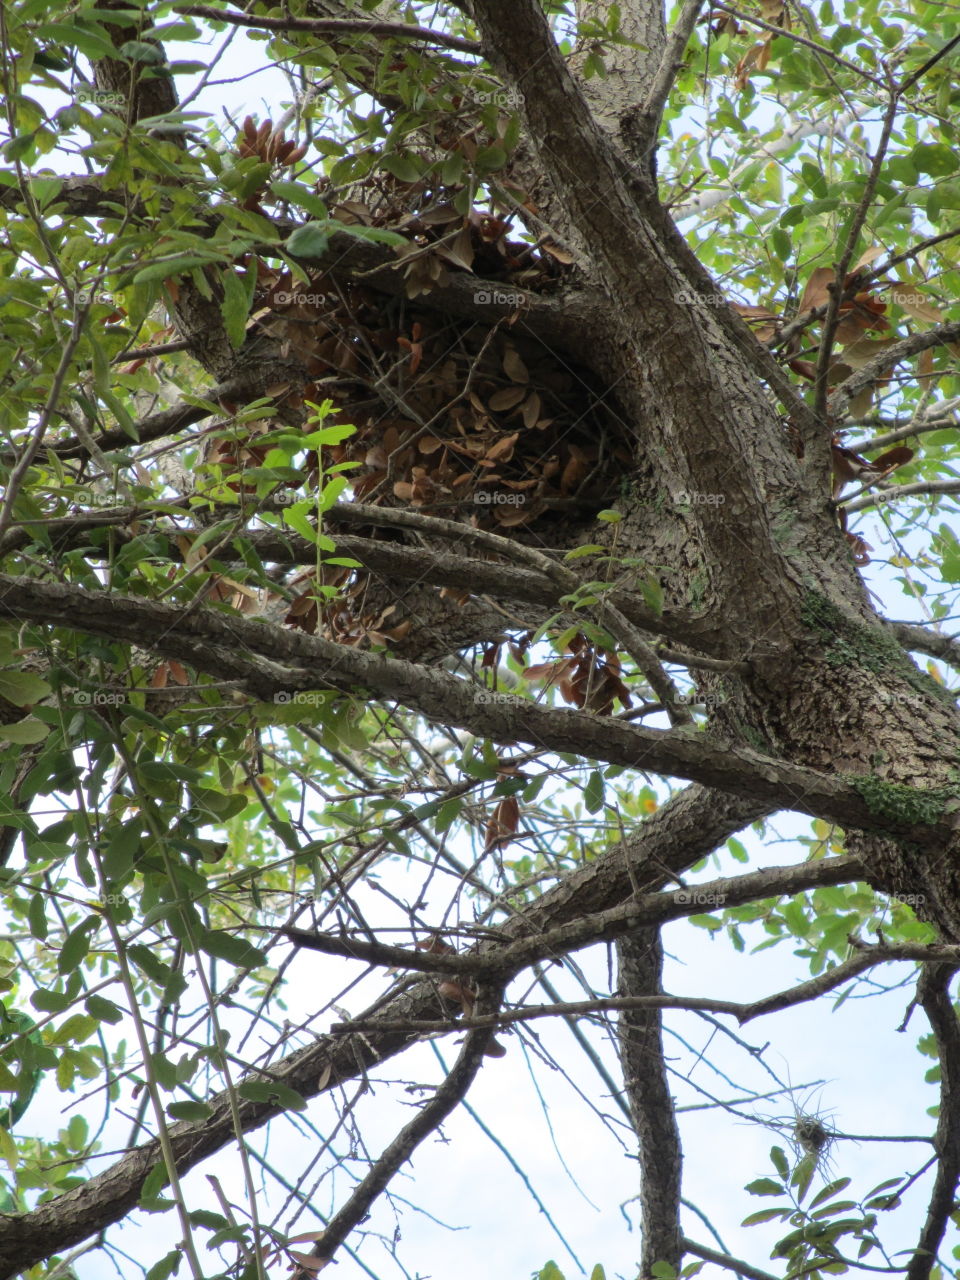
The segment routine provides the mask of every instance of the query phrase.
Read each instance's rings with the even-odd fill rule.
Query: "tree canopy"
[[[421,1274],[403,1231],[433,1204],[421,1159],[469,1113],[529,1190],[528,1204],[570,1256],[539,1261],[541,1280],[571,1275],[569,1230],[525,1174],[524,1129],[496,1137],[488,1109],[530,1066],[557,1080],[628,1157],[616,1179],[639,1227],[630,1280],[725,1273],[760,1280],[885,1271],[920,1280],[960,1274],[960,1022],[960,759],[957,493],[960,10],[932,3],[658,0],[212,3],[14,0],[0,9],[4,109],[0,228],[0,1276],[312,1276],[336,1262],[347,1277]],[[924,1132],[853,1135],[781,1066],[778,1018],[809,1005],[825,1047],[848,1012],[896,993],[930,1097]],[[769,1151],[747,1180],[692,1196],[705,1155],[685,1108],[769,1129]],[[164,1249],[131,1257],[117,1232],[129,1219],[163,1224]],[[755,992],[718,991],[710,954],[741,955]],[[683,993],[664,980],[672,945],[690,949]],[[897,1030],[876,1015],[877,1071]],[[452,1180],[460,1155],[450,1141],[435,1163]],[[592,1280],[617,1270],[597,1255]]]

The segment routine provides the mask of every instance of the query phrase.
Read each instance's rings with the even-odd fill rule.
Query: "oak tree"
[[[959,160],[955,144],[960,17],[924,0],[702,2],[471,0],[430,5],[323,0],[268,4],[13,0],[0,14],[6,133],[1,174],[0,849],[6,917],[0,951],[0,1275],[67,1275],[94,1248],[100,1272],[134,1209],[173,1215],[169,1250],[142,1260],[150,1276],[316,1274],[332,1261],[372,1276],[379,1207],[472,1091],[531,1052],[567,1075],[626,1148],[621,1199],[639,1198],[636,1275],[806,1276],[888,1268],[918,1280],[956,1272],[960,1160],[960,1031],[952,990],[960,961],[960,723],[956,703],[956,443]],[[678,1095],[697,1055],[678,1066],[664,1033],[683,1009],[728,1030],[805,1002],[859,998],[902,985],[939,1093],[925,1153],[892,1178],[846,1177],[844,1134],[801,1097],[738,1202],[759,1243],[747,1259],[726,1247],[710,1204],[685,1197]],[[704,963],[681,995],[664,987],[664,927],[692,918],[684,933],[754,955],[782,951],[794,985],[753,999],[719,998]],[[364,1001],[324,990],[303,1026],[283,1022],[293,974],[365,974]],[[238,95],[250,55],[286,86],[269,110],[221,110],[219,92]],[[317,1140],[309,1162],[274,1161],[262,1135],[295,1127]],[[246,1197],[198,1198],[191,1170],[222,1178],[235,1157]],[[360,1136],[386,1090],[392,1135]],[[604,944],[616,959],[605,979],[586,975]],[[764,1094],[744,1065],[742,1107]],[[743,1031],[738,1052],[773,1068]],[[64,1128],[46,1109],[60,1091]]]

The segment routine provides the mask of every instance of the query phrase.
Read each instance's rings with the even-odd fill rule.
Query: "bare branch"
[[[781,1280],[773,1275],[732,1256],[699,1244],[685,1236],[682,1242],[685,1251],[706,1261],[712,1262],[719,1266],[731,1271],[747,1280]]]
[[[846,240],[834,265],[834,282],[828,289],[830,296],[823,324],[815,378],[816,409],[821,416],[826,412],[829,398],[831,410],[839,418],[841,410],[836,407],[839,403],[830,394],[827,379],[834,342],[841,319],[841,307],[844,295],[846,278],[859,237],[872,203],[882,170],[897,114],[898,100],[897,95],[892,95],[884,116],[883,126],[858,205],[848,226]]]
[[[351,1231],[369,1212],[374,1202],[387,1186],[394,1175],[411,1157],[416,1149],[454,1110],[466,1095],[484,1061],[484,1054],[492,1039],[492,1032],[488,1027],[469,1032],[455,1064],[432,1098],[402,1130],[383,1152],[344,1205],[329,1222],[312,1253],[321,1264],[329,1261]],[[481,990],[478,1000],[481,1006],[498,1003],[500,993],[487,993]],[[296,1274],[309,1274],[309,1269]]]
[[[664,1054],[661,1016],[657,1007],[624,1010],[618,1022],[618,1044],[626,1094],[639,1145],[642,1246],[640,1275],[653,1275],[654,1264],[666,1262],[678,1272],[682,1261],[682,1237],[680,1219],[682,1148]],[[617,947],[619,988],[625,995],[658,997],[662,992],[663,950],[659,927],[647,927],[622,936]]]
[[[770,32],[774,35],[808,47],[817,54],[832,61],[882,89],[886,88],[884,81],[868,72],[865,68],[847,60],[828,47],[781,26],[777,26],[755,15],[745,13],[719,0],[712,0],[712,8],[728,14],[748,24]]]
[[[473,54],[480,54],[483,48],[478,42],[446,33],[401,22],[372,21],[360,19],[300,18],[289,16],[276,18],[240,13],[210,6],[177,4],[173,6],[173,12],[237,26],[281,32],[293,32],[297,31],[334,36],[355,34],[368,37],[375,41],[382,38],[402,38]]]
[[[872,507],[895,501],[905,497],[931,495],[939,493],[960,493],[960,480],[947,480],[945,481],[921,481],[905,484],[873,489],[850,502],[841,504],[849,514]]]
[[[837,421],[841,422],[851,399],[861,390],[875,381],[896,363],[931,347],[956,342],[960,337],[960,321],[954,321],[931,329],[917,332],[885,349],[857,370],[830,392],[830,411]]]
[[[662,113],[677,75],[683,64],[683,55],[696,24],[704,0],[685,0],[684,5],[668,38],[661,61],[640,111],[638,120],[639,130],[638,142],[640,151],[644,154],[655,146]]]
[[[934,1145],[938,1157],[934,1182],[927,1210],[927,1216],[906,1272],[907,1280],[927,1280],[937,1263],[937,1253],[942,1243],[946,1227],[955,1208],[957,1186],[960,1181],[960,1023],[948,990],[959,965],[925,964],[918,984],[917,999],[927,1016],[937,1044],[940,1069],[940,1105]]]
[[[888,625],[905,649],[925,653],[941,660],[960,670],[960,639],[943,635],[936,631],[928,630],[920,625],[902,622],[889,622]]]

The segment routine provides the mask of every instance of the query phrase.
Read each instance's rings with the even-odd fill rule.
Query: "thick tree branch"
[[[891,621],[887,623],[902,646],[907,650],[920,652],[937,658],[960,670],[960,639],[948,636],[915,624]]]
[[[903,497],[929,495],[940,493],[960,493],[960,480],[953,479],[941,481],[921,481],[882,488],[871,489],[861,497],[853,498],[849,503],[845,502],[840,503],[849,515],[867,508],[898,500]]]
[[[350,1020],[330,1027],[330,1035],[342,1035],[382,1028],[422,1035],[456,1031],[474,1027],[487,1026],[497,1029],[550,1017],[578,1018],[594,1013],[640,1010],[649,1008],[690,1010],[730,1015],[743,1025],[750,1021],[818,998],[878,964],[890,962],[887,958],[865,951],[796,986],[747,1003],[708,997],[682,996],[667,994],[598,998],[579,1001],[560,1001],[547,1005],[525,1006],[482,1018],[475,1016],[456,1019],[395,1023]]]
[[[639,1274],[652,1276],[655,1263],[667,1263],[678,1273],[682,1259],[682,1238],[680,1220],[682,1149],[664,1053],[661,1012],[656,1006],[623,1011],[618,1023],[618,1045],[628,1103],[639,1146],[642,1249]],[[659,927],[648,927],[625,934],[617,944],[619,990],[625,995],[657,997],[662,994],[663,950]]]
[[[878,355],[859,368],[830,392],[829,403],[830,413],[837,422],[841,422],[853,397],[880,377],[897,363],[934,346],[960,341],[960,321],[955,321],[917,332],[885,349]]]
[[[356,694],[366,690],[396,700],[430,720],[498,740],[524,740],[547,750],[575,753],[592,759],[687,779],[747,797],[771,807],[794,809],[848,828],[896,833],[924,847],[937,847],[951,838],[957,815],[948,813],[931,822],[896,819],[889,813],[872,810],[851,780],[786,762],[742,746],[724,745],[697,731],[658,731],[583,712],[542,707],[518,699],[515,703],[489,702],[484,690],[448,674],[266,624],[202,608],[186,610],[153,601],[0,574],[0,616],[59,625],[141,645],[185,663],[220,680],[234,680],[253,697],[270,702],[279,695],[325,688]],[[924,792],[903,788],[920,801]]]
[[[785,867],[769,868],[732,879],[721,879],[670,892],[637,896],[599,912],[583,912],[559,926],[506,943],[481,943],[476,953],[468,955],[431,954],[423,951],[414,951],[356,937],[316,933],[296,928],[284,928],[278,932],[301,947],[370,963],[435,973],[445,972],[505,982],[525,968],[542,961],[555,959],[598,942],[620,939],[639,929],[659,928],[663,924],[702,912],[705,905],[736,905],[796,893],[820,885],[847,883],[858,878],[862,868],[856,860],[843,857]],[[771,1010],[791,1004],[788,992],[773,998],[784,1001],[783,1006],[774,1005]],[[820,993],[814,986],[808,998]]]
[[[135,425],[138,439],[134,440],[119,427],[102,433],[93,441],[101,451],[108,452],[172,435],[195,422],[211,416],[210,408],[184,402],[141,419]],[[201,393],[202,398],[214,403],[221,399],[239,401],[253,398],[258,393],[256,376],[232,379]],[[86,458],[90,452],[86,444],[76,437],[56,442],[46,444],[50,452],[63,459]],[[0,464],[9,465],[17,456],[10,453],[1,453]]]
[[[957,965],[925,964],[918,985],[917,999],[927,1016],[937,1044],[940,1069],[940,1100],[938,1122],[934,1142],[937,1158],[935,1179],[927,1209],[927,1216],[906,1272],[907,1280],[927,1280],[937,1263],[937,1253],[942,1243],[946,1227],[956,1207],[957,1186],[960,1181],[960,1022],[949,993],[950,984],[957,970]]]
[[[346,35],[366,36],[375,42],[383,38],[399,38],[478,55],[482,52],[481,44],[466,38],[401,22],[372,21],[363,19],[297,18],[291,16],[272,18],[260,15],[240,13],[205,5],[175,4],[172,11],[182,14],[203,18],[236,26],[280,32],[300,32],[322,34],[331,36]]]
[[[524,331],[581,363],[588,354],[582,341],[584,331],[595,327],[608,305],[603,295],[594,288],[566,289],[562,294],[542,295],[526,288],[518,289],[508,280],[486,280],[466,270],[450,273],[446,282],[417,297],[417,306],[443,314],[477,321],[488,327],[497,320],[512,320]],[[338,282],[358,281],[390,297],[407,298],[407,285],[402,264],[390,248],[362,240],[345,232],[333,232],[323,255],[316,257],[289,256]],[[124,192],[108,187],[99,176],[73,175],[63,178],[59,192],[48,202],[57,206],[58,216],[69,218],[116,217],[116,205],[130,203]],[[271,219],[276,239],[252,247],[263,258],[274,257],[300,223],[284,216]],[[212,239],[221,221],[204,207],[197,210],[197,222]],[[0,186],[0,206],[14,210],[23,199],[17,188]],[[129,215],[147,220],[147,210],[133,206]]]

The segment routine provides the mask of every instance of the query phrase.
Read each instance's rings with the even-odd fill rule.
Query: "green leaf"
[[[381,162],[382,168],[402,182],[414,183],[419,181],[421,174],[419,166],[408,156],[393,152],[385,155]]]
[[[555,1262],[550,1259],[545,1265],[538,1274],[536,1280],[565,1280],[564,1276]]]
[[[267,964],[267,955],[245,939],[221,930],[207,930],[199,938],[200,948],[208,954],[240,967],[255,968]]]
[[[300,1094],[287,1086],[274,1081],[245,1081],[239,1085],[237,1092],[242,1096],[252,1101],[279,1104],[286,1110],[303,1111],[306,1107],[306,1102]]]
[[[31,705],[48,696],[52,690],[50,685],[46,681],[30,672],[19,670],[0,670],[0,698],[3,698],[17,706]],[[5,732],[5,726],[0,726],[0,736]]]
[[[464,797],[454,797],[440,804],[434,825],[435,832],[441,834],[449,830],[460,815],[463,809]]]
[[[86,1042],[98,1026],[97,1020],[85,1014],[78,1013],[71,1016],[58,1026],[50,1037],[50,1042],[57,1045],[66,1045],[72,1042],[82,1044]]]
[[[45,897],[39,893],[35,893],[32,897],[28,910],[27,917],[31,935],[40,941],[46,940],[48,929],[45,912]]]
[[[219,1230],[230,1226],[229,1221],[222,1215],[208,1210],[200,1209],[190,1211],[188,1216],[191,1223],[212,1230]],[[173,1104],[177,1106],[184,1104]]]
[[[910,159],[919,173],[924,173],[937,177],[942,177],[955,174],[960,166],[960,158],[952,148],[942,143],[924,143],[916,146],[911,153]]]
[[[104,1021],[111,1024],[115,1024],[121,1022],[124,1016],[124,1011],[111,1001],[97,994],[92,994],[85,1001],[85,1007],[90,1016],[98,1021]]]
[[[182,1249],[175,1249],[167,1254],[150,1268],[146,1275],[145,1280],[167,1280],[171,1276],[177,1274],[184,1255]]]
[[[40,1012],[51,1013],[62,1012],[72,1005],[74,999],[73,995],[48,988],[41,988],[32,993],[30,1000],[31,1005]]]
[[[747,851],[741,842],[734,837],[730,837],[727,841],[727,846],[735,860],[740,863],[746,863],[750,860]]]
[[[34,717],[30,716],[23,720],[10,724],[0,725],[0,741],[5,740],[11,744],[32,745],[43,741],[50,733],[50,727]]]
[[[283,522],[312,544],[316,545],[319,537],[317,529],[308,517],[315,514],[316,510],[315,502],[308,500],[303,500],[283,509],[282,514]]]
[[[286,242],[286,250],[293,256],[308,258],[319,258],[327,251],[331,224],[312,221],[296,229],[290,236]]]
[[[256,274],[253,270],[246,273],[246,277],[242,278],[232,267],[228,267],[221,274],[224,296],[221,307],[226,333],[234,349],[239,350],[245,340],[247,323],[256,282]]]
[[[70,932],[65,939],[58,957],[58,971],[62,974],[66,974],[78,968],[88,954],[91,934],[95,932],[99,925],[99,919],[95,917],[88,917],[85,921]]]
[[[166,1107],[167,1114],[172,1118],[179,1121],[202,1122],[213,1116],[213,1110],[205,1104],[197,1101],[174,1102]],[[190,1214],[192,1220],[194,1215]]]
[[[638,585],[645,604],[654,613],[659,616],[663,612],[664,602],[664,590],[658,579],[651,574],[639,581]]]
[[[155,1053],[150,1055],[149,1060],[150,1071],[153,1077],[160,1087],[168,1091],[175,1089],[178,1083],[177,1072],[175,1064],[163,1054]]]
[[[219,255],[211,254],[184,254],[154,262],[138,271],[132,278],[132,284],[137,285],[156,280],[162,281],[182,275],[195,267],[210,265],[221,261]]]
[[[88,1133],[88,1125],[86,1119],[79,1115],[73,1115],[70,1120],[67,1127],[68,1143],[72,1150],[80,1150],[86,1145]]]
[[[600,770],[593,770],[590,775],[584,791],[584,801],[585,807],[589,813],[598,813],[604,806],[604,779]]]
[[[325,224],[328,220],[328,209],[323,200],[307,186],[298,182],[281,180],[273,180],[270,185],[271,192],[276,196],[300,207],[314,215]]]
[[[784,1192],[784,1185],[769,1178],[760,1178],[746,1185],[745,1189],[752,1195],[768,1196],[769,1195],[782,1195]]]
[[[478,173],[487,173],[495,171],[501,168],[507,163],[508,155],[504,148],[496,145],[480,148],[477,152],[474,163]]]
[[[164,53],[157,45],[149,42],[132,40],[124,43],[117,51],[120,57],[132,62],[154,65],[164,63]]]
[[[837,1180],[824,1186],[811,1201],[808,1207],[812,1209],[830,1198],[837,1192],[845,1188],[850,1185],[851,1179],[848,1177]]]
[[[782,1217],[785,1210],[773,1208],[769,1208],[764,1210],[760,1210],[753,1213],[744,1218],[741,1225],[746,1226],[754,1225]]]
[[[781,227],[774,227],[770,233],[770,239],[773,249],[780,261],[786,263],[792,259],[794,250],[793,242]]]

